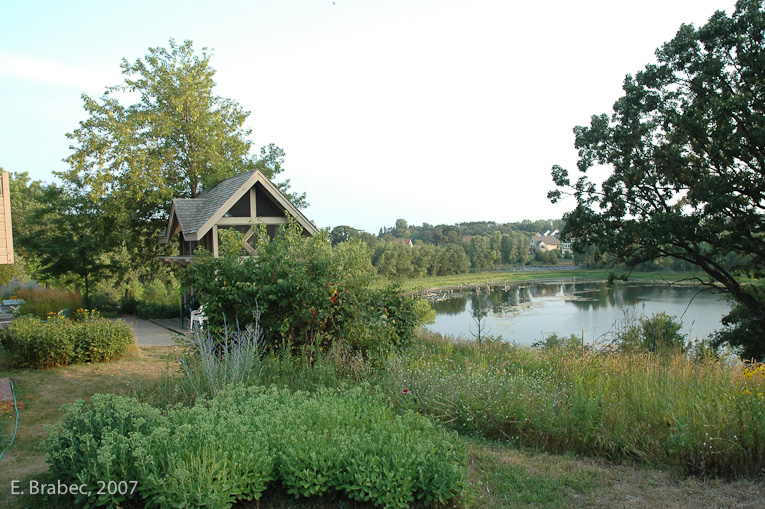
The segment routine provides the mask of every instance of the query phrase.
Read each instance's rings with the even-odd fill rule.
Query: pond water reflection
[[[471,316],[472,309],[487,310],[485,321],[492,335],[502,335],[503,339],[521,344],[530,344],[554,333],[563,336],[584,334],[586,342],[608,338],[631,317],[649,316],[662,311],[677,318],[683,324],[682,332],[693,338],[703,338],[721,327],[720,320],[730,309],[730,304],[720,295],[708,289],[688,286],[674,286],[650,284],[618,284],[608,289],[604,283],[584,283],[563,282],[552,284],[520,284],[493,287],[490,292],[485,286],[478,291],[452,292],[430,299],[437,315],[435,324],[428,326],[430,330],[454,336],[470,338],[475,330],[475,324]]]

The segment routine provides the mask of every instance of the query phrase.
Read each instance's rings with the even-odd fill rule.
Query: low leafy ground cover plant
[[[762,475],[765,464],[765,369],[758,365],[729,365],[714,359],[698,360],[673,349],[663,356],[648,352],[620,352],[600,353],[570,346],[532,349],[491,341],[483,345],[435,338],[415,343],[406,353],[392,356],[383,381],[383,393],[396,394],[396,388],[407,388],[393,399],[396,405],[429,415],[463,433],[482,435],[557,452],[569,451],[620,461],[632,461],[662,467],[670,466],[685,474],[717,475],[727,477]]]
[[[229,507],[237,501],[258,499],[269,486],[278,481],[294,498],[315,496],[338,490],[354,500],[367,501],[383,507],[407,507],[416,499],[428,504],[443,503],[459,495],[466,485],[466,454],[456,437],[437,428],[430,420],[416,413],[395,414],[379,397],[373,397],[367,385],[346,389],[321,389],[313,394],[261,387],[233,388],[210,400],[199,399],[193,407],[175,406],[164,412],[134,399],[112,395],[94,395],[90,404],[79,401],[69,406],[59,427],[52,431],[47,443],[49,468],[56,479],[69,483],[86,484],[93,493],[112,479],[135,479],[134,488],[98,496],[74,495],[86,507],[123,505],[129,499],[140,499],[149,507]]]
[[[102,318],[96,313],[92,314],[82,310],[75,310],[72,320],[55,314],[42,321],[34,316],[22,316],[12,321],[2,335],[2,344],[10,356],[12,365],[21,368],[47,368],[77,363],[110,361],[125,355],[135,340],[129,325],[122,321],[112,321]]]

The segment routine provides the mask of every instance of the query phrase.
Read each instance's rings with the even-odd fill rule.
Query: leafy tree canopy
[[[20,237],[21,244],[36,256],[39,266],[39,275],[43,277],[76,277],[75,281],[84,283],[86,304],[90,305],[90,291],[92,283],[108,275],[111,264],[105,254],[109,246],[113,244],[116,233],[90,201],[79,195],[70,194],[63,188],[51,185],[44,188],[39,201],[47,205],[36,207],[28,221],[46,225],[41,230],[23,233]]]
[[[147,56],[131,64],[124,58],[120,66],[125,77],[124,83],[106,89],[100,101],[83,94],[84,109],[89,116],[68,138],[74,141],[73,152],[66,160],[72,168],[60,175],[65,180],[86,188],[96,197],[105,197],[117,192],[128,201],[137,205],[143,213],[150,214],[174,197],[194,197],[206,186],[210,186],[243,170],[252,144],[245,138],[250,132],[242,127],[248,114],[234,101],[213,95],[215,72],[209,64],[210,56],[204,48],[200,57],[194,53],[191,40],[178,45],[171,38],[169,48],[150,48]],[[138,95],[138,103],[123,107],[119,99]]]
[[[576,208],[565,216],[564,235],[573,238],[576,250],[592,244],[631,266],[661,257],[673,257],[699,266],[710,278],[701,282],[718,285],[748,309],[749,319],[765,332],[765,294],[746,280],[765,276],[765,244],[763,214],[765,207],[765,14],[761,0],[739,0],[731,17],[718,10],[704,26],[682,25],[675,37],[656,52],[658,62],[624,80],[624,95],[615,102],[613,115],[592,116],[590,125],[574,128],[581,175],[573,184],[566,169],[554,165],[552,172],[554,183],[576,199]],[[765,357],[765,333],[747,338],[744,355]],[[588,171],[598,165],[608,165],[612,171],[600,185],[588,176]],[[563,195],[559,188],[548,195],[554,203]]]
[[[131,63],[123,58],[121,65],[124,83],[107,88],[100,100],[82,95],[85,110],[88,116],[68,137],[73,142],[71,155],[65,159],[70,170],[58,173],[70,193],[87,197],[111,222],[113,229],[122,231],[121,242],[115,249],[132,249],[131,258],[138,266],[151,265],[158,252],[156,233],[164,226],[172,198],[195,197],[202,191],[238,173],[260,169],[270,180],[283,171],[284,150],[272,144],[263,147],[258,155],[251,152],[250,130],[243,126],[249,114],[236,101],[214,95],[214,70],[210,65],[210,55],[204,47],[199,55],[195,52],[191,40],[178,44],[171,39],[167,48],[150,48],[146,56]],[[290,194],[288,180],[277,185],[299,207],[306,206],[305,195]],[[136,99],[133,104],[124,104],[127,99]]]

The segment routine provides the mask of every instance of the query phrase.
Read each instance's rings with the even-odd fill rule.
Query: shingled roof
[[[267,179],[260,171],[256,171],[240,174],[223,181],[213,188],[205,191],[195,198],[177,198],[173,199],[168,225],[165,232],[160,235],[160,243],[166,243],[174,234],[173,220],[177,221],[181,231],[187,240],[196,240],[205,235],[215,223],[219,219],[229,210],[234,203],[253,187],[256,183],[260,183],[288,214],[296,218],[309,233],[316,233],[317,229],[283,194],[280,190]]]
[[[541,235],[537,234],[531,238],[531,242],[537,243],[542,242],[548,245],[556,245],[561,244],[560,240],[556,237],[549,235]]]
[[[173,200],[173,205],[184,235],[197,232],[243,185],[256,171],[240,174],[223,181],[213,188],[205,191],[195,198],[177,198]]]

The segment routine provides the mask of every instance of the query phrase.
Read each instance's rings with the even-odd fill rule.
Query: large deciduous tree
[[[41,196],[37,197],[38,206],[32,211],[27,223],[35,222],[45,226],[38,230],[23,233],[20,238],[22,245],[34,254],[38,263],[40,275],[44,277],[75,277],[74,281],[84,285],[86,305],[90,305],[90,290],[93,283],[107,275],[111,265],[106,254],[109,247],[114,244],[113,237],[117,235],[109,223],[95,206],[85,197],[69,193],[63,188],[51,185],[43,188]]]
[[[71,192],[85,196],[108,217],[114,228],[122,230],[136,259],[151,260],[157,251],[156,234],[165,224],[170,202],[175,197],[196,197],[200,192],[237,173],[258,169],[271,179],[283,170],[284,151],[272,144],[262,148],[259,155],[251,153],[250,130],[243,126],[249,114],[236,101],[215,95],[213,91],[215,70],[210,66],[210,54],[203,48],[201,54],[195,53],[191,40],[178,44],[171,38],[168,48],[150,48],[147,56],[132,63],[125,59],[120,63],[125,83],[107,88],[100,100],[83,95],[84,108],[88,116],[68,137],[73,141],[71,155],[65,160],[71,168],[59,174]],[[290,195],[287,181],[278,185],[299,206],[305,206],[305,195]],[[123,105],[130,100],[137,100],[133,104]]]
[[[658,62],[624,80],[624,95],[615,102],[613,116],[593,116],[589,126],[574,128],[579,155],[578,168],[583,175],[572,184],[567,170],[555,165],[552,172],[555,185],[576,197],[576,208],[565,216],[564,235],[574,238],[575,248],[593,245],[631,266],[660,257],[671,257],[693,263],[706,273],[703,283],[716,285],[746,308],[747,321],[760,331],[741,342],[746,356],[765,357],[765,292],[747,281],[765,275],[765,43],[765,16],[762,0],[739,0],[731,17],[718,10],[704,26],[682,25],[675,37],[656,52]],[[587,172],[598,165],[607,165],[612,171],[601,184],[590,179]],[[552,201],[560,199],[562,192],[560,188],[548,194]]]
[[[74,132],[66,135],[77,144],[71,146],[73,153],[66,159],[71,169],[61,174],[65,180],[88,187],[96,197],[109,196],[118,192],[137,214],[150,216],[164,211],[158,209],[174,197],[194,197],[205,187],[209,187],[241,170],[249,155],[251,144],[246,138],[250,131],[242,127],[248,114],[236,102],[213,94],[215,70],[209,64],[210,56],[204,48],[200,57],[194,53],[191,40],[179,45],[170,39],[169,48],[150,48],[146,57],[131,63],[124,58],[120,66],[126,81],[122,84],[107,88],[100,101],[83,94],[84,109],[89,116]],[[124,107],[119,100],[128,97],[137,97],[138,102]]]

